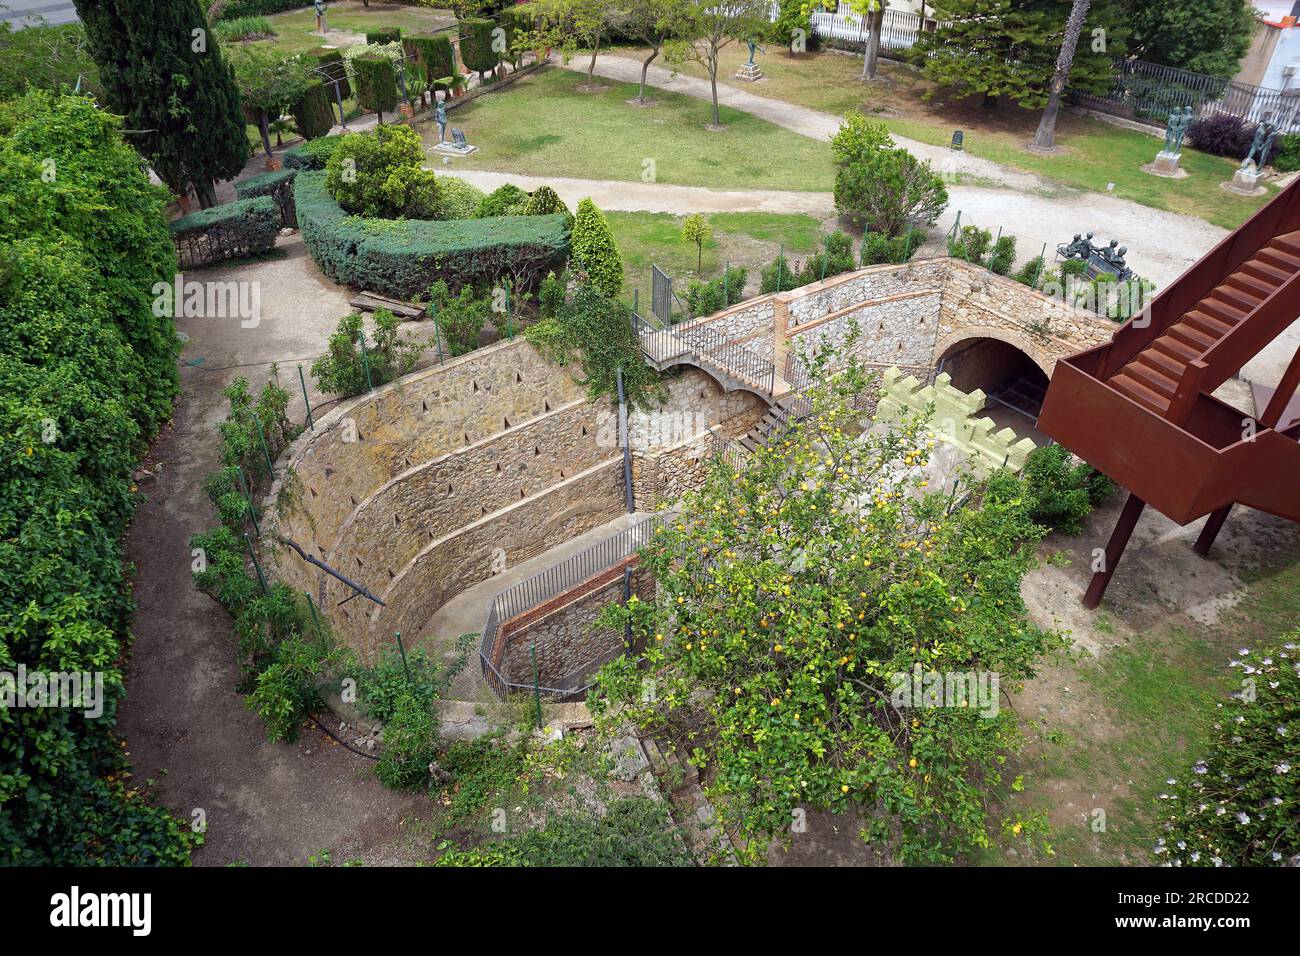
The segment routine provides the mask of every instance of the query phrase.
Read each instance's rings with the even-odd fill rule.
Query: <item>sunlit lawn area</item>
[[[834,177],[830,147],[744,113],[723,108],[724,131],[713,132],[704,128],[710,117],[708,104],[685,96],[655,91],[656,105],[640,108],[625,102],[636,94],[636,86],[611,82],[602,93],[577,92],[585,77],[555,67],[522,79],[499,93],[483,96],[450,114],[450,124],[463,130],[479,151],[456,162],[466,167],[538,175],[642,182],[650,175],[656,183],[731,189],[831,191]],[[431,126],[422,131],[431,144],[437,129]]]
[[[1228,229],[1237,226],[1268,197],[1248,198],[1224,192],[1218,184],[1231,178],[1236,163],[1185,148],[1181,163],[1190,175],[1184,180],[1163,179],[1143,172],[1141,166],[1152,161],[1161,144],[1156,138],[1073,113],[1061,113],[1056,141],[1064,152],[1054,156],[1037,156],[1024,149],[1037,127],[1038,112],[1022,110],[1013,104],[990,110],[973,101],[979,97],[958,100],[945,97],[940,90],[928,102],[922,97],[935,88],[915,70],[897,62],[882,60],[883,82],[866,82],[861,79],[862,57],[827,51],[796,57],[783,54],[774,46],[757,60],[767,77],[754,84],[734,79],[733,73],[749,56],[744,44],[733,44],[723,49],[718,81],[762,96],[783,100],[839,115],[853,108],[884,122],[893,133],[933,145],[948,145],[954,129],[963,129],[966,149],[974,155],[1045,176],[1072,187],[1101,192],[1114,182],[1114,195],[1149,206],[1198,217]],[[702,78],[707,75],[697,63],[672,64],[681,73]],[[618,52],[635,57],[639,51],[627,48]]]
[[[348,1],[327,4],[326,22],[331,34],[324,38],[315,33],[315,12],[310,4],[301,10],[274,15],[270,18],[277,35],[273,38],[254,42],[270,45],[288,53],[298,53],[324,45],[346,46],[339,34],[362,34],[375,29],[399,27],[404,33],[435,30],[455,23],[455,17],[447,10],[401,4],[373,3],[367,8],[361,2]]]
[[[652,264],[656,264],[674,280],[674,290],[682,296],[691,278],[710,279],[720,275],[725,265],[746,267],[749,271],[747,290],[757,293],[760,269],[776,257],[783,244],[787,255],[803,256],[815,250],[823,227],[818,219],[808,215],[753,212],[743,213],[718,213],[708,216],[713,232],[712,238],[704,244],[701,264],[698,273],[696,246],[681,239],[682,216],[656,213],[608,212],[607,216],[624,262],[625,274],[623,298],[630,303],[636,290],[643,312],[649,308]]]

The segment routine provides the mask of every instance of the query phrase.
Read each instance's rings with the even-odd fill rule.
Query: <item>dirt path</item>
[[[315,850],[330,849],[336,862],[355,857],[371,863],[411,863],[426,857],[416,842],[404,839],[402,821],[428,809],[428,797],[390,792],[371,776],[371,763],[343,749],[311,725],[294,745],[267,743],[261,720],[245,707],[235,688],[238,677],[229,618],[222,608],[192,585],[188,542],[191,535],[215,524],[215,516],[202,488],[203,479],[217,464],[216,426],[227,410],[220,390],[241,374],[258,390],[268,378],[270,360],[280,360],[280,381],[294,396],[289,415],[304,419],[295,359],[315,357],[347,307],[345,294],[320,276],[296,235],[279,241],[280,258],[241,266],[189,272],[188,279],[257,282],[260,288],[262,320],[248,329],[234,319],[180,318],[176,326],[190,337],[182,366],[182,389],[173,423],[152,446],[149,464],[162,463],[161,476],[139,483],[142,499],[127,542],[128,559],[136,564],[134,642],[126,674],[127,695],[118,727],[126,738],[137,784],[155,779],[163,804],[187,819],[201,808],[208,822],[206,844],[193,857],[199,865],[225,865],[240,859],[252,864],[302,865]]]
[[[1130,266],[1162,287],[1170,283],[1225,235],[1226,231],[1196,218],[1150,208],[1109,195],[1075,190],[1035,174],[1022,172],[966,153],[930,145],[895,135],[894,140],[920,158],[929,160],[948,183],[949,206],[935,228],[947,231],[960,211],[963,222],[1017,236],[1019,261],[1027,260],[1046,247],[1049,253],[1077,232],[1092,230],[1100,237],[1117,238],[1131,249]],[[828,140],[841,125],[839,116],[725,86],[718,86],[720,104],[755,115],[794,132],[819,140]],[[703,100],[712,99],[708,82],[652,65],[646,81],[656,87]],[[597,59],[596,74],[622,82],[638,82],[641,64],[634,59],[606,54]],[[697,211],[698,207],[660,208],[671,213]],[[582,73],[586,60],[570,62],[568,68]],[[654,184],[626,184],[648,191]]]

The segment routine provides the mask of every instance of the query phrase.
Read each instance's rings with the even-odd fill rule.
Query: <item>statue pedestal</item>
[[[1242,195],[1252,196],[1261,194],[1266,190],[1258,184],[1261,174],[1252,161],[1237,170],[1232,180],[1221,185],[1225,190]]]
[[[327,33],[327,29],[325,17],[319,14],[316,18],[317,33],[323,36]]]
[[[1172,153],[1162,150],[1157,155],[1154,161],[1141,167],[1146,173],[1166,178],[1186,178],[1189,174],[1179,166],[1181,153]]]
[[[439,143],[434,147],[434,151],[443,154],[463,156],[475,151],[479,148],[467,143],[462,145],[452,142],[443,141]]]
[[[738,79],[753,82],[765,77],[762,71],[755,63],[744,63],[737,71],[734,76]]]

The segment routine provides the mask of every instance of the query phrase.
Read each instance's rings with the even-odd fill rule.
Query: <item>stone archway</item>
[[[1034,356],[1008,334],[996,335],[972,335],[950,342],[935,353],[942,372],[949,375],[953,386],[966,393],[982,391],[987,398],[986,408],[999,405],[1032,419],[1036,419],[1049,379],[1051,366],[1044,367],[1044,355]]]

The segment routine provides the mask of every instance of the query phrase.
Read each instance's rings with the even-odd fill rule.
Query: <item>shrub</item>
[[[405,216],[422,219],[432,219],[437,215],[438,205],[436,177],[431,171],[422,168],[423,148],[419,135],[405,125],[387,125],[369,132],[345,134],[331,155],[326,168],[329,191],[345,210],[362,216],[389,219]]]
[[[326,136],[297,145],[283,153],[284,166],[298,170],[324,170],[331,156],[343,141],[344,136]]]
[[[392,62],[388,57],[373,55],[362,55],[352,60],[355,73],[357,100],[362,109],[377,114],[382,125],[383,113],[395,111],[399,100],[396,72]]]
[[[881,264],[897,264],[909,261],[916,251],[925,242],[925,233],[913,229],[898,236],[889,236],[882,233],[869,231],[865,233],[861,251],[861,265],[866,266]]]
[[[1085,463],[1076,463],[1069,451],[1058,443],[1037,449],[1031,453],[1026,463],[1023,474],[1026,490],[1025,497],[1030,518],[1037,524],[1068,534],[1077,534],[1083,530],[1083,521],[1096,505],[1104,501],[1114,490],[1114,483]]]
[[[529,198],[524,210],[524,215],[548,215],[561,214],[571,220],[573,216],[567,206],[553,189],[549,186],[544,185],[539,187]]]
[[[7,332],[0,344],[0,609],[3,670],[102,672],[104,711],[97,719],[68,707],[0,708],[0,864],[8,866],[149,866],[186,864],[192,840],[187,826],[152,804],[135,782],[115,728],[132,605],[130,580],[123,567],[125,535],[135,507],[131,477],[138,455],[169,413],[178,383],[174,323],[151,310],[153,284],[173,281],[177,265],[163,212],[166,193],[150,184],[139,155],[119,134],[121,121],[85,97],[34,91],[0,104],[0,302],[0,323]],[[58,166],[57,184],[41,179],[49,159]]]
[[[529,194],[516,185],[506,183],[486,196],[477,209],[475,218],[484,218],[502,216],[524,215],[529,199]]]
[[[990,270],[996,274],[1006,276],[1014,264],[1016,253],[1016,238],[1011,235],[1002,235],[996,241],[989,257],[987,265]]]
[[[500,60],[499,54],[492,48],[492,33],[496,25],[494,21],[485,19],[466,19],[458,21],[461,57],[466,67],[479,73],[481,82],[487,73],[495,70]]]
[[[465,285],[490,284],[505,276],[519,294],[531,289],[548,272],[562,268],[569,252],[569,231],[562,216],[499,217],[489,220],[457,220],[438,222],[421,220],[367,221],[350,217],[327,192],[324,172],[300,172],[294,183],[295,206],[305,245],[315,261],[330,280],[408,299],[424,293],[433,282],[443,278],[453,290]]]
[[[815,254],[805,262],[799,276],[799,284],[804,285],[854,269],[856,264],[853,250],[851,237],[842,232],[836,232],[824,237],[822,251]]]
[[[169,228],[182,266],[187,268],[200,266],[220,261],[264,254],[273,249],[280,228],[281,214],[275,202],[267,195],[216,206],[190,214],[172,222]]]
[[[607,296],[617,296],[623,285],[623,264],[606,218],[589,197],[580,201],[572,229],[571,253],[574,264],[580,272],[580,280],[590,284]]]
[[[811,41],[814,35],[811,19],[812,8],[806,9],[805,0],[780,0],[777,18],[772,22],[771,32],[773,40],[780,43],[786,48],[785,52],[790,52],[796,37],[802,35],[806,46],[811,47]]]
[[[589,399],[593,402],[602,397],[611,400],[617,396],[617,371],[622,368],[625,397],[630,407],[649,410],[657,405],[664,394],[657,374],[641,359],[640,342],[632,328],[630,307],[613,297],[604,295],[595,285],[579,285],[571,300],[560,307],[555,317],[534,324],[525,331],[525,338],[537,349],[557,364],[566,365],[580,357],[584,375],[579,382],[587,387]]]
[[[567,285],[563,277],[551,272],[540,284],[538,298],[541,315],[546,318],[553,318],[564,304],[567,294]]]
[[[394,646],[383,646],[375,665],[359,670],[357,685],[359,706],[371,717],[382,722],[388,722],[397,712],[400,699],[405,694],[412,694],[420,704],[431,707],[442,696],[468,660],[475,635],[466,634],[457,641],[458,657],[449,667],[441,666],[422,650],[414,649],[407,652],[404,662],[400,649]]]
[[[341,50],[337,49],[318,48],[309,52],[315,59],[320,69],[327,74],[331,82],[326,85],[332,103],[336,103],[340,97],[344,100],[349,99],[352,95],[351,85],[348,78],[348,73]],[[338,86],[337,95],[334,88],[336,82]]]
[[[488,197],[486,193],[464,180],[451,176],[445,176],[438,180],[440,207],[435,218],[447,220],[475,218],[482,202]]]
[[[1300,135],[1294,134],[1279,134],[1272,151],[1271,164],[1280,172],[1292,172],[1300,169]]]
[[[382,45],[401,41],[402,35],[400,28],[395,27],[391,28],[365,32],[366,44],[377,44]]]
[[[1295,741],[1297,717],[1300,713],[1300,633],[1299,629],[1265,647],[1246,649],[1230,666],[1241,669],[1239,688],[1213,712],[1213,730],[1206,754],[1174,783],[1168,796],[1169,816],[1154,851],[1165,866],[1300,866],[1300,778]]]
[[[831,139],[832,153],[837,164],[842,166],[868,162],[883,151],[894,150],[895,144],[883,122],[867,119],[858,110],[848,110],[841,126]]]
[[[247,199],[266,196],[272,199],[278,209],[282,226],[296,228],[297,223],[293,202],[293,180],[297,173],[297,169],[282,169],[277,171],[257,175],[235,183],[236,196],[240,199]]]
[[[426,79],[431,86],[438,80],[455,76],[456,72],[454,47],[449,36],[445,34],[408,36],[405,42],[411,47],[424,71]]]
[[[341,319],[336,332],[330,336],[327,353],[311,365],[311,373],[321,391],[346,396],[356,395],[389,382],[411,370],[424,346],[402,338],[398,330],[400,322],[390,311],[382,309],[375,312],[373,339],[368,343],[365,338],[363,317],[357,312]]]
[[[310,84],[295,104],[290,108],[296,129],[305,139],[310,140],[326,136],[335,124],[334,102],[331,97],[331,92],[324,82],[317,81]]]
[[[257,15],[269,15],[312,6],[312,2],[304,2],[304,0],[228,0],[220,9],[217,14],[218,20],[226,20]]]
[[[780,255],[768,266],[761,271],[760,294],[766,294],[794,289],[800,286],[798,262],[793,268],[784,255]]]
[[[385,786],[395,789],[410,789],[425,783],[429,780],[429,767],[437,755],[437,722],[432,707],[410,692],[401,695],[395,702],[392,715],[384,724],[383,737],[383,751],[375,769],[376,776]]]
[[[990,230],[982,229],[973,225],[968,225],[961,228],[956,235],[948,237],[947,242],[948,255],[976,264],[982,264],[993,238]]]
[[[246,16],[230,19],[219,20],[214,26],[215,33],[221,42],[232,42],[244,40],[251,40],[271,37],[276,35],[270,19],[265,16]]]
[[[1034,288],[1040,287],[1047,271],[1045,259],[1041,254],[1027,261],[1013,276],[1016,281]]]
[[[837,174],[834,193],[836,206],[841,215],[872,230],[895,236],[908,223],[933,224],[947,205],[948,195],[941,178],[932,172],[929,163],[917,160],[906,149],[880,150],[865,160],[852,162],[842,166]]]
[[[446,283],[441,280],[432,284],[428,291],[430,306],[430,313],[434,318],[450,355],[455,356],[466,354],[478,348],[481,334],[492,314],[490,302],[487,298],[477,296],[472,286],[464,284],[457,295],[452,295]]]
[[[1237,116],[1226,114],[1215,114],[1194,119],[1187,130],[1187,138],[1191,146],[1202,152],[1238,159],[1244,158],[1250,148],[1257,126]]]
[[[686,304],[692,316],[710,315],[742,300],[744,286],[747,276],[747,271],[744,267],[727,268],[723,275],[703,283],[693,280],[689,283],[686,296]]]

